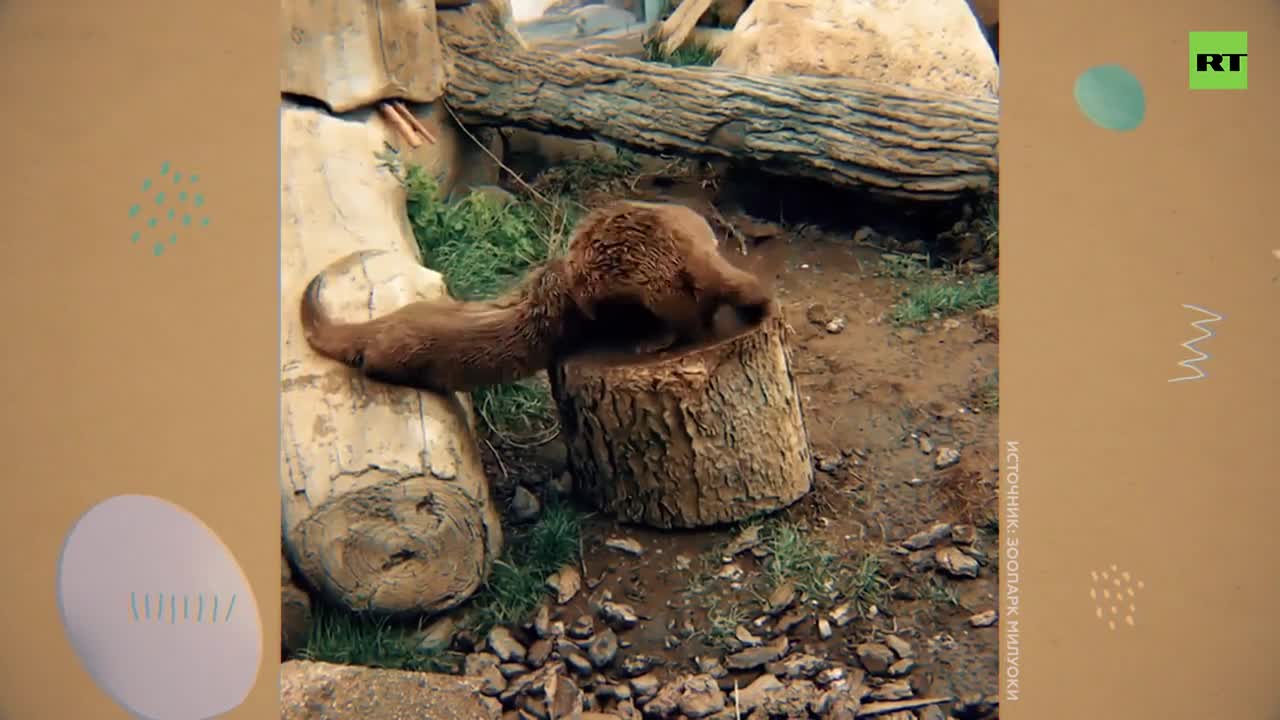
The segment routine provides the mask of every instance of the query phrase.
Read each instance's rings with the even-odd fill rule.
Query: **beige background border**
[[[0,291],[9,314],[3,364],[4,481],[12,493],[0,508],[0,542],[6,605],[0,613],[0,719],[73,718],[125,720],[129,717],[92,683],[63,635],[54,594],[56,565],[64,535],[76,519],[98,501],[119,493],[147,493],[167,498],[196,512],[239,557],[261,608],[267,647],[256,688],[230,719],[278,718],[278,655],[270,652],[279,636],[278,357],[279,60],[278,4],[260,0],[87,2],[27,0],[0,4],[0,69],[3,125],[4,193],[0,193],[5,275]],[[182,171],[199,173],[211,226],[188,232],[160,258],[130,240],[129,206],[141,198],[140,183],[167,161]]]
[[[1275,309],[1280,287],[1280,201],[1275,200],[1280,144],[1272,134],[1280,105],[1280,5],[1272,0],[1121,2],[1006,3],[1002,13],[1003,106],[1002,439],[1021,443],[1020,700],[1002,703],[1004,719],[1277,717],[1280,699],[1274,680],[1280,629],[1273,610],[1280,591],[1275,527],[1280,330]],[[0,2],[0,69],[5,97],[4,298],[12,319],[3,382],[6,479],[16,494],[0,511],[8,606],[0,616],[0,720],[59,717],[127,718],[90,682],[63,636],[53,595],[56,557],[68,526],[95,502],[123,491],[158,494],[196,511],[236,552],[258,595],[268,649],[278,636],[278,313],[278,36],[275,4],[251,1],[90,3]],[[137,194],[136,184],[164,161],[203,174],[213,225],[158,258],[129,242],[125,211]],[[1103,61],[1124,63],[1147,85],[1148,120],[1136,133],[1118,134],[1093,128],[1075,109],[1070,90],[1077,72]],[[1250,31],[1250,91],[1196,94],[1186,89],[1186,32],[1197,28]],[[1144,580],[1134,627],[1111,631],[1093,617],[1089,573],[1112,563]],[[1227,316],[1204,347],[1212,354],[1205,381],[1172,384],[1194,316],[1180,304],[1197,303]],[[256,689],[232,718],[276,718],[276,667],[269,649]]]

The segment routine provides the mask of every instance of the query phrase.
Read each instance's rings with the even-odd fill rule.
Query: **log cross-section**
[[[811,77],[758,77],[711,68],[674,67],[642,60],[587,54],[562,54],[526,48],[491,3],[480,2],[464,9],[440,11],[441,38],[449,62],[444,98],[465,123],[485,125],[513,125],[562,135],[600,138],[641,151],[672,153],[740,162],[777,174],[809,178],[884,195],[919,200],[942,200],[995,187],[998,101],[846,79]]]

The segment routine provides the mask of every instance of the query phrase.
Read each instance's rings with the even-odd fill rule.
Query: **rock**
[[[884,641],[885,645],[890,648],[897,657],[901,659],[905,659],[914,657],[914,652],[909,642],[896,635],[887,635]]]
[[[830,617],[837,627],[843,628],[850,622],[857,617],[857,611],[855,606],[851,603],[843,603],[832,610]]]
[[[987,697],[977,693],[969,693],[961,696],[953,706],[951,711],[956,720],[984,720],[992,716],[998,708],[998,699],[994,696]]]
[[[639,698],[646,698],[655,694],[659,690],[660,682],[656,675],[649,673],[645,673],[634,677],[630,681],[630,687],[635,696]]]
[[[590,676],[593,670],[593,664],[589,659],[576,652],[572,652],[565,655],[564,659],[567,668],[579,675],[585,677]]]
[[[977,560],[967,555],[959,549],[953,546],[948,546],[938,550],[935,557],[938,566],[949,575],[959,578],[976,578],[979,573],[979,564]]]
[[[717,579],[723,580],[732,583],[739,581],[743,578],[744,572],[741,567],[734,563],[728,563],[723,565],[716,575]]]
[[[860,662],[868,673],[879,675],[887,673],[889,667],[895,660],[893,651],[885,645],[880,643],[863,643],[855,646],[855,652]]]
[[[798,680],[787,684],[780,690],[767,694],[761,704],[761,708],[773,716],[780,716],[788,718],[801,718],[808,717],[810,707],[818,701],[820,693],[814,684],[806,680]]]
[[[741,644],[745,648],[759,647],[763,642],[759,637],[753,634],[744,626],[738,625],[735,629],[734,636]]]
[[[783,634],[790,634],[802,623],[806,620],[808,616],[807,612],[799,611],[789,613],[780,618],[775,628],[775,632]]]
[[[536,495],[522,485],[517,485],[511,503],[511,509],[513,517],[517,522],[526,522],[535,519],[541,511],[541,504]]]
[[[500,695],[508,686],[508,679],[501,671],[499,667],[499,659],[494,655],[487,653],[474,653],[467,656],[464,661],[464,675],[476,678],[482,683],[479,690],[483,695],[492,697]]]
[[[888,669],[888,675],[894,677],[902,677],[908,675],[917,666],[913,658],[903,658],[893,663]]]
[[[576,567],[567,565],[548,577],[547,584],[556,594],[556,600],[558,604],[563,605],[571,601],[581,589],[582,581],[580,573]]]
[[[567,629],[566,634],[571,638],[578,640],[586,640],[594,635],[594,622],[590,615],[581,615]]]
[[[875,700],[880,701],[888,701],[903,700],[912,697],[914,693],[909,683],[905,680],[895,680],[884,684],[872,690],[870,697]]]
[[[617,634],[611,629],[607,628],[591,640],[588,650],[588,656],[592,666],[598,669],[606,667],[614,661],[619,649]]]
[[[551,637],[552,631],[550,612],[550,608],[544,603],[539,607],[532,624],[532,628],[537,637],[545,639]]]
[[[699,656],[695,658],[695,665],[698,669],[699,673],[707,675],[717,680],[728,676],[728,672],[720,660],[714,657],[704,656]]]
[[[638,541],[628,538],[610,537],[605,541],[605,546],[623,553],[638,557],[644,554],[644,548]]]
[[[501,711],[496,702],[480,694],[481,683],[478,679],[428,673],[378,669],[307,661],[289,661],[281,664],[280,687],[281,720],[327,720],[335,717],[358,718],[362,720],[396,720],[409,717],[428,717],[434,720],[499,720]]]
[[[976,97],[994,98],[998,93],[999,75],[995,56],[979,24],[965,0],[754,0],[739,20],[714,66],[756,76],[816,75],[846,77]]]
[[[415,636],[417,648],[422,651],[440,650],[449,648],[458,629],[458,623],[452,615],[443,615],[434,619]]]
[[[831,668],[831,662],[823,658],[807,654],[798,654],[788,657],[780,663],[783,675],[789,679],[812,679],[821,672]]]
[[[860,245],[873,239],[875,235],[875,231],[870,226],[863,226],[854,232],[852,239],[855,244]]]
[[[793,583],[787,582],[778,586],[770,595],[767,601],[766,613],[770,615],[776,615],[780,614],[791,606],[794,602],[796,598],[796,589]]]
[[[668,684],[659,689],[655,695],[642,706],[645,717],[667,718],[675,714],[679,707],[683,688],[683,682],[676,681]]]
[[[940,447],[935,458],[934,465],[936,469],[945,469],[956,465],[960,460],[960,453],[957,449],[949,447]]]
[[[534,448],[532,452],[533,456],[552,476],[560,474],[566,470],[568,462],[568,450],[563,440],[558,437]],[[497,188],[509,196],[507,191]]]
[[[839,681],[846,679],[848,674],[845,668],[841,667],[828,667],[820,672],[813,678],[816,684],[820,686],[826,686]]]
[[[906,563],[909,570],[914,573],[922,573],[931,571],[937,566],[936,553],[930,550],[926,549],[912,552],[907,556]]]
[[[725,697],[714,679],[708,675],[697,675],[684,679],[678,702],[678,710],[689,718],[703,718],[725,709],[726,705]]]
[[[806,319],[811,323],[815,325],[824,325],[831,321],[833,316],[826,306],[820,303],[818,304],[811,304],[806,307]]]
[[[771,674],[764,674],[738,691],[737,702],[739,708],[744,715],[750,714],[754,710],[762,705],[767,697],[783,691],[785,687],[783,683]],[[731,696],[728,701],[734,702]]]
[[[925,435],[921,435],[917,437],[917,442],[918,446],[923,453],[927,455],[932,453],[934,450],[934,446],[929,436]]]
[[[380,100],[399,98],[418,103],[434,101],[441,96],[444,85],[444,61],[436,31],[435,3],[379,4],[362,2],[329,4],[314,6],[304,3],[283,3],[282,33],[281,92],[314,98],[323,102],[335,113],[344,113]]]
[[[971,545],[977,541],[977,533],[976,528],[972,525],[963,524],[953,526],[951,530],[951,538],[952,542],[958,545]]]
[[[318,304],[338,321],[368,320],[412,302],[446,297],[442,275],[423,266],[405,212],[404,188],[375,158],[394,137],[373,112],[364,109],[340,118],[284,100],[281,115],[281,383],[282,448],[280,482],[284,543],[298,575],[314,588],[359,610],[436,615],[457,605],[477,591],[502,545],[501,523],[491,498],[474,435],[474,415],[455,397],[363,381],[359,372],[316,354],[304,339],[297,306],[303,290],[319,272],[326,276]],[[358,260],[339,261],[359,251]],[[420,510],[429,501],[432,513]]]
[[[554,720],[574,718],[582,718],[585,702],[584,694],[572,681],[562,676],[555,675],[548,684],[546,695],[549,720]]]
[[[305,648],[310,635],[312,619],[312,608],[310,596],[293,582],[292,572],[282,550],[281,575],[281,648],[286,654]]]
[[[820,617],[817,621],[817,625],[819,637],[823,640],[829,640],[833,635],[833,630],[830,622],[828,619]]]
[[[602,620],[611,627],[621,630],[630,629],[639,623],[639,617],[635,610],[629,605],[615,602],[605,602],[601,605],[599,613]]]
[[[972,615],[969,619],[969,623],[974,627],[988,627],[994,625],[998,618],[997,610],[988,610]]]
[[[502,662],[520,662],[524,660],[526,652],[524,647],[518,642],[507,628],[499,626],[492,628],[487,637],[487,645]]]
[[[541,668],[550,657],[554,647],[551,641],[544,638],[536,641],[530,646],[526,654],[526,658],[525,662],[532,668]]]
[[[746,649],[728,656],[726,660],[726,666],[731,670],[749,670],[761,667],[767,663],[774,662],[785,655],[789,647],[789,642],[787,636],[779,636],[773,643],[759,647]]]
[[[646,655],[637,654],[624,657],[620,664],[619,669],[623,677],[634,678],[647,674],[651,669],[661,664],[656,658]]]
[[[929,548],[949,537],[952,529],[948,523],[937,523],[926,530],[918,532],[902,542],[903,547],[913,551]]]
[[[824,327],[827,333],[832,334],[838,334],[844,331],[847,326],[847,320],[843,317],[836,317],[825,325]]]

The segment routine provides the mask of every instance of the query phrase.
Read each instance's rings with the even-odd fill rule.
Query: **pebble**
[[[619,649],[617,635],[612,629],[607,628],[592,639],[588,648],[588,657],[593,667],[601,669],[611,664],[615,659]]]
[[[915,669],[916,665],[915,661],[911,658],[903,658],[893,663],[888,669],[888,674],[893,677],[902,677],[908,675],[911,671]]]
[[[646,698],[655,694],[659,688],[660,682],[656,675],[649,673],[645,673],[630,679],[630,687],[632,691],[637,698]]]
[[[626,604],[607,601],[602,604],[599,611],[601,619],[611,627],[626,630],[638,625],[639,617],[634,608]]]
[[[541,511],[541,503],[535,494],[522,485],[517,485],[512,499],[511,506],[512,515],[517,522],[526,522],[536,518]]]
[[[822,686],[827,686],[847,678],[848,674],[845,668],[836,666],[838,667],[828,667],[817,674],[814,679],[816,683]]]
[[[549,658],[553,649],[553,645],[550,640],[544,638],[536,641],[529,648],[526,657],[526,661],[531,667],[538,668],[543,666]]]
[[[998,709],[998,703],[995,697],[985,697],[977,693],[969,693],[961,696],[952,708],[952,715],[958,720],[981,720],[990,716]]]
[[[630,538],[610,537],[605,542],[606,547],[634,556],[640,556],[644,554],[644,547],[637,541]]]
[[[918,573],[928,572],[934,569],[937,565],[936,554],[927,549],[915,551],[909,553],[906,560],[907,566],[911,572]]]
[[[872,690],[870,697],[875,700],[884,701],[904,700],[913,696],[914,692],[908,682],[904,680],[896,680],[884,684]]]
[[[789,639],[785,636],[781,636],[770,644],[759,647],[751,648],[729,655],[726,659],[726,667],[732,670],[749,670],[758,668],[766,664],[777,660],[785,655],[789,647]]]
[[[778,633],[791,633],[808,618],[808,613],[801,611],[797,611],[786,614],[779,620],[775,630]]]
[[[594,635],[594,620],[588,615],[581,615],[567,628],[567,635],[572,638],[579,640],[584,640]]]
[[[890,648],[898,658],[903,659],[914,657],[914,653],[911,644],[899,636],[895,635],[887,635],[884,641],[886,646]]]
[[[860,662],[868,673],[879,675],[886,673],[895,659],[893,651],[886,645],[879,643],[863,643],[855,646],[855,652]]]
[[[762,674],[745,687],[740,688],[737,694],[737,706],[745,717],[763,704],[766,698],[783,690],[786,686],[772,674]]]
[[[582,587],[582,580],[581,575],[577,568],[572,566],[565,566],[550,576],[547,581],[548,586],[556,593],[557,604],[563,605],[568,603],[575,597]]]
[[[621,674],[625,677],[630,678],[635,678],[647,674],[655,667],[661,664],[657,659],[646,655],[628,655],[621,661],[619,669]]]
[[[708,675],[718,680],[727,676],[728,672],[719,659],[711,656],[699,656],[695,658],[695,665],[701,674]]]
[[[735,638],[746,648],[756,647],[760,646],[763,642],[758,636],[754,635],[744,626],[738,625],[735,629],[734,634]]]
[[[832,610],[830,614],[831,620],[838,627],[843,628],[854,619],[857,615],[856,609],[852,603],[844,603]]]
[[[950,536],[952,532],[952,525],[945,523],[938,523],[925,530],[918,532],[904,540],[902,545],[909,550],[920,550],[932,547]]]
[[[977,578],[979,571],[979,562],[963,552],[958,548],[951,545],[938,550],[935,556],[935,560],[940,568],[949,575],[959,578]]]
[[[772,674],[782,675],[790,679],[811,679],[820,673],[831,668],[831,661],[814,655],[800,653],[789,657],[779,663],[781,672]]]
[[[847,326],[847,320],[843,317],[837,317],[825,324],[825,330],[830,334],[838,334],[844,331]]]
[[[493,628],[487,636],[487,645],[502,662],[519,662],[525,659],[525,648],[515,639],[507,628],[499,626]]]
[[[928,435],[921,435],[916,438],[919,449],[925,454],[931,454],[934,450],[934,445]]]
[[[998,618],[998,613],[994,610],[988,610],[973,615],[969,619],[969,623],[974,627],[988,627],[994,625]]]
[[[566,666],[574,672],[581,676],[589,676],[593,670],[593,666],[588,658],[576,652],[572,652],[567,654],[564,658]]]
[[[726,700],[724,695],[713,678],[707,675],[697,675],[683,681],[678,704],[679,711],[689,718],[702,718],[719,712],[726,708]]]
[[[817,625],[819,636],[822,640],[827,640],[831,638],[833,634],[833,630],[830,621],[826,618],[819,618],[817,621]]]
[[[723,565],[717,575],[717,579],[733,582],[741,580],[744,576],[744,572],[741,567],[734,563],[728,563]]]
[[[960,460],[960,452],[954,448],[948,447],[940,447],[938,451],[934,464],[936,469],[944,469],[956,465]]]
[[[977,538],[977,529],[972,525],[962,524],[951,527],[951,538],[952,542],[958,545],[970,545],[976,542]]]

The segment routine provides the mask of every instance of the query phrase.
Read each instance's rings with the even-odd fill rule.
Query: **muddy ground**
[[[991,311],[962,313],[907,327],[894,324],[888,315],[903,295],[906,281],[886,273],[885,246],[928,253],[934,264],[972,260],[971,249],[938,241],[957,209],[921,218],[847,199],[833,204],[820,193],[793,192],[785,203],[763,183],[686,177],[673,181],[651,177],[624,192],[631,197],[680,201],[714,216],[726,249],[738,245],[734,227],[751,247],[748,259],[765,253],[776,261],[780,302],[797,335],[791,350],[817,470],[814,491],[773,519],[794,523],[855,567],[874,555],[883,581],[876,602],[861,604],[859,617],[823,641],[811,613],[790,634],[795,645],[840,664],[857,667],[853,646],[894,634],[911,642],[919,660],[910,680],[918,695],[996,694],[998,625],[973,627],[970,617],[996,608],[997,369],[998,341]],[[635,608],[643,622],[623,635],[629,651],[663,659],[667,675],[693,671],[695,656],[724,654],[723,640],[708,629],[749,623],[760,615],[764,600],[750,581],[764,561],[745,551],[734,559],[747,579],[738,583],[718,578],[723,550],[741,528],[678,532],[617,525],[602,516],[590,518],[584,535],[586,590],[558,613],[568,623],[588,613],[588,597],[606,591]],[[913,562],[899,547],[904,539],[937,523],[973,526],[977,540],[973,554],[983,559],[978,578],[959,579]],[[537,487],[560,470],[560,452],[554,444],[533,450],[502,448],[502,472],[493,467],[499,501],[505,504],[516,481]],[[638,540],[645,553],[637,557],[605,547],[606,538]],[[957,464],[938,469],[938,453],[948,447],[960,452]],[[825,324],[838,317],[845,319],[844,329],[832,333]],[[682,625],[699,631],[687,638]]]

